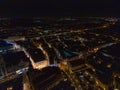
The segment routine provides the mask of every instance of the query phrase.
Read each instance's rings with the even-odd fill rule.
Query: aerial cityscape
[[[105,18],[107,17],[78,17],[74,18],[68,17],[66,18],[9,18],[0,18],[0,90],[120,90],[120,53],[119,55],[120,49],[120,33],[119,29],[120,25],[120,18],[111,17]]]
[[[120,0],[0,0],[0,90],[120,90]]]

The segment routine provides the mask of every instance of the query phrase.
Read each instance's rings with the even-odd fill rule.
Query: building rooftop
[[[4,51],[2,50],[7,50],[13,47],[13,43],[4,41],[5,40],[0,40],[0,52]]]

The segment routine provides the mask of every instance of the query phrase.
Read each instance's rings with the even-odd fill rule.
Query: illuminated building
[[[12,49],[14,47],[14,43],[8,42],[1,40],[0,41],[0,53],[2,53],[7,52],[7,51]]]

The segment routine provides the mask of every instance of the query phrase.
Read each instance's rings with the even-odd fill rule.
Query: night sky
[[[120,15],[120,0],[0,0],[0,16],[9,16],[18,17],[16,16],[24,17],[29,16],[27,17],[36,16],[48,16],[46,17],[53,16],[84,16],[99,16],[97,17],[104,16],[115,16],[119,17]]]

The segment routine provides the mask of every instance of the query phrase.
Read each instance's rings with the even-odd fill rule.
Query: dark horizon
[[[62,17],[67,16],[88,17],[86,16],[91,17],[89,16],[102,17],[119,17],[120,15],[120,1],[118,0],[25,0],[17,1],[19,0],[13,1],[1,0],[0,3],[0,16],[17,17],[55,17],[53,16]]]

